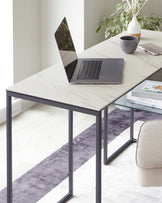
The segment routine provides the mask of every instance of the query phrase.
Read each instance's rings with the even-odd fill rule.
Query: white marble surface
[[[62,64],[58,64],[48,68],[47,69],[32,76],[8,88],[7,90],[10,91],[16,92],[46,99],[72,105],[86,108],[98,111],[102,109],[107,105],[111,103],[125,93],[138,84],[146,78],[161,68],[162,62],[162,56],[153,56],[139,49],[138,48],[134,54],[125,54],[120,48],[120,35],[126,35],[126,32],[114,37],[88,49],[81,54],[80,53],[80,57],[101,57],[124,58],[124,66],[122,84],[104,85],[73,85],[68,83]],[[149,42],[162,46],[162,32],[158,32],[142,30],[142,37],[140,43],[144,43]]]

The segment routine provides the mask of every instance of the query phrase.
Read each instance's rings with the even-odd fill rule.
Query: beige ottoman
[[[154,121],[149,121],[144,123],[141,127],[138,138],[136,153],[137,174],[137,179],[139,184],[143,186],[149,187],[154,186],[162,186],[162,120],[152,120]]]

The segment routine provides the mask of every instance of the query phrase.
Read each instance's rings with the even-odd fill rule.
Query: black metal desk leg
[[[72,197],[73,193],[73,112],[69,110],[69,192],[71,195]]]
[[[136,142],[136,139],[134,137],[134,109],[130,109],[130,140],[132,140],[132,142]]]
[[[7,91],[6,98],[6,125],[7,139],[6,137],[7,141],[7,203],[12,203],[12,106],[11,104],[12,100],[11,95],[10,97]]]
[[[108,114],[107,109],[106,107],[104,110],[104,164],[106,165],[110,163],[112,161],[125,149],[131,144],[135,142],[136,142],[136,138],[135,140],[133,136],[134,122],[134,110],[132,109],[130,109],[130,137],[128,141],[127,141],[121,146],[112,154],[108,158],[108,152],[107,137],[108,137],[107,132],[107,118],[108,120],[107,112]]]
[[[101,170],[101,143],[102,139],[101,128],[101,113],[100,111],[96,117],[96,203],[101,203],[101,181],[102,177]]]
[[[108,149],[107,146],[108,142],[107,137],[108,137],[107,134],[107,129],[108,131],[107,127],[108,115],[108,108],[105,108],[104,111],[104,165],[108,164],[107,163],[107,153]]]
[[[68,141],[69,143],[69,151],[68,160],[69,166],[68,164],[69,180],[69,191],[62,199],[57,202],[59,203],[63,203],[68,201],[73,195],[73,111],[69,110],[69,118],[68,116],[69,122],[69,137]]]

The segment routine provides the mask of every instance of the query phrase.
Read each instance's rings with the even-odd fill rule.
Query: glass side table
[[[137,104],[138,103],[133,103],[127,100],[126,95],[126,94],[124,95],[114,102],[115,105],[123,107],[127,109],[129,108],[130,110],[130,136],[129,140],[115,151],[112,155],[108,157],[107,152],[108,152],[107,139],[107,133],[104,133],[104,163],[105,165],[109,164],[112,160],[116,158],[117,154],[118,155],[126,148],[131,144],[134,143],[136,143],[137,140],[134,137],[134,110],[140,110],[154,113],[162,115],[162,109],[155,108],[143,105]],[[107,116],[107,111],[105,108],[104,112],[105,111],[104,115],[105,119],[104,119],[106,124]]]

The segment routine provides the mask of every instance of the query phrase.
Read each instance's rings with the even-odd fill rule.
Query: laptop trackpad
[[[120,83],[122,79],[123,62],[123,59],[121,58],[110,58],[106,59],[103,59],[102,66],[100,74],[99,80],[106,81],[114,83]]]

